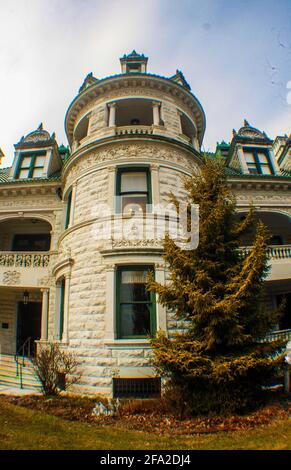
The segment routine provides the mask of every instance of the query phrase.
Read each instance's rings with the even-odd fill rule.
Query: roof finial
[[[39,131],[43,130],[43,123],[40,123],[40,124],[37,130]]]
[[[244,120],[244,126],[246,127],[250,127],[249,123],[245,118]]]

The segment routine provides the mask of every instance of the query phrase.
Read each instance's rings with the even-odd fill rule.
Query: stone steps
[[[10,355],[0,355],[0,387],[4,386],[7,388],[20,388],[40,392],[42,388],[39,380],[35,373],[31,362],[28,358],[24,358],[24,362],[19,356],[18,361],[18,375],[17,372],[17,364],[14,356]]]

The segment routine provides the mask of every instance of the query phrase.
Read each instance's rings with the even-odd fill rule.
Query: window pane
[[[147,189],[147,173],[145,172],[125,172],[121,174],[121,193],[126,192],[145,191],[146,193]]]
[[[259,153],[258,151],[258,158],[260,163],[267,163],[268,165],[268,159],[265,153]]]
[[[42,166],[42,167],[44,166],[46,157],[44,156],[37,156],[35,160],[35,162],[34,166],[37,167]]]
[[[148,199],[146,195],[131,195],[129,196],[122,196],[122,212],[125,213],[129,212],[132,210],[136,212],[146,212],[147,199]]]
[[[31,157],[24,157],[21,162],[21,168],[29,168],[29,167],[31,163]]]
[[[142,301],[150,301],[150,293],[146,289],[145,284],[147,280],[147,271],[124,271],[121,275],[121,283],[120,298],[121,302]]]
[[[255,162],[255,158],[253,153],[249,152],[244,152],[245,158],[247,163],[251,163]]]
[[[24,179],[29,177],[29,170],[27,169],[28,170],[24,169],[26,170],[20,170],[19,173],[19,179]]]
[[[123,304],[120,306],[121,324],[121,337],[138,336],[145,336],[150,334],[150,305],[146,304]]]
[[[251,174],[259,174],[257,169],[256,166],[248,166],[249,172]]]
[[[44,169],[42,168],[35,168],[33,171],[33,177],[39,177],[43,176]]]
[[[267,165],[261,165],[261,168],[262,174],[269,175],[267,174],[272,174],[270,167]]]

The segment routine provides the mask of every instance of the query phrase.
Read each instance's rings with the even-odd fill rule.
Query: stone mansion
[[[73,387],[76,393],[115,396],[152,396],[158,392],[159,382],[150,364],[151,351],[147,335],[160,329],[170,332],[178,328],[174,316],[161,306],[145,288],[146,274],[151,269],[159,282],[165,282],[167,276],[162,256],[162,241],[151,231],[139,236],[145,217],[154,219],[151,207],[168,202],[168,193],[172,190],[182,201],[184,197],[183,177],[201,168],[204,156],[201,148],[205,131],[205,113],[180,70],[168,78],[146,72],[148,58],[133,51],[120,59],[122,73],[99,80],[89,73],[68,109],[65,118],[65,128],[69,146],[58,145],[54,134],[50,135],[42,126],[22,138],[15,146],[15,155],[12,167],[0,169],[0,385],[19,386],[19,357],[25,356],[28,364],[38,345],[59,342],[62,348],[76,354],[81,374],[80,382]],[[243,217],[252,201],[258,218],[268,226],[272,236],[269,252],[271,269],[266,282],[265,301],[269,308],[275,308],[285,295],[287,300],[281,321],[270,335],[291,339],[291,136],[278,136],[274,140],[245,121],[240,129],[234,132],[230,143],[221,142],[213,153],[207,153],[206,158],[224,158],[227,169],[229,185],[237,197],[238,217]],[[113,220],[124,223],[118,237],[104,236],[104,226],[111,226]],[[20,386],[34,388],[33,380],[24,370]],[[252,242],[251,234],[241,245],[248,247]]]

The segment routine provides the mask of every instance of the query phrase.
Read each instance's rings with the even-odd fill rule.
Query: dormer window
[[[248,169],[250,174],[263,175],[273,175],[274,173],[269,154],[267,149],[258,149],[244,148],[244,154]]]
[[[20,156],[18,168],[16,175],[16,179],[38,178],[43,176],[46,157],[46,153],[39,153],[31,154],[27,153],[29,154],[24,154]]]
[[[137,63],[128,63],[126,69],[126,73],[140,73],[141,71],[141,64]]]

